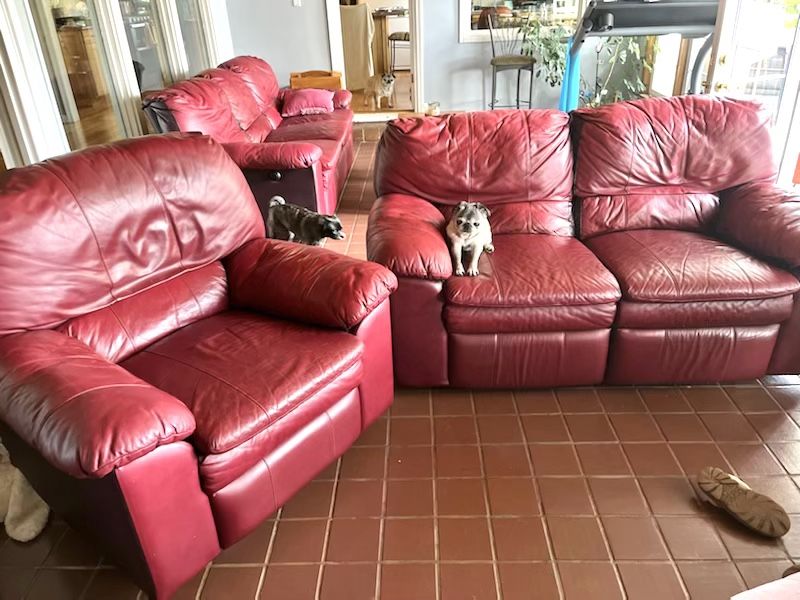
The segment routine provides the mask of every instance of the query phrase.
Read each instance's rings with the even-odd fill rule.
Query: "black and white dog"
[[[324,237],[342,241],[345,237],[341,221],[334,215],[323,215],[300,206],[289,204],[280,196],[274,196],[269,202],[267,225],[267,235],[271,238],[292,241],[308,245],[319,246]]]

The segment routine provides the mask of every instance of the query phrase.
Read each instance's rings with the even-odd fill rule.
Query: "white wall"
[[[226,0],[235,55],[255,55],[271,63],[281,85],[288,85],[290,72],[331,68],[325,0],[302,0],[302,7],[292,7],[292,0]]]

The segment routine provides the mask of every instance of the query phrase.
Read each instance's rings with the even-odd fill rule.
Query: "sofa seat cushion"
[[[582,325],[568,328],[589,329],[610,326],[614,316],[614,307],[620,296],[619,287],[611,274],[581,242],[571,237],[528,234],[494,235],[495,252],[491,254],[483,253],[479,263],[480,275],[476,277],[450,277],[445,284],[446,311],[445,318],[447,324],[460,332],[484,332],[494,324],[506,331],[530,331],[561,330],[569,323]]]
[[[282,119],[281,127],[288,128],[300,125],[313,123],[336,122],[343,122],[352,125],[354,114],[351,109],[336,109],[332,112],[328,113],[304,115]]]
[[[619,281],[624,301],[666,303],[743,301],[775,298],[792,294],[800,289],[800,282],[788,272],[757,259],[719,240],[694,232],[667,230],[637,230],[610,233],[589,239],[585,242]]]
[[[121,363],[130,372],[183,401],[191,410],[197,423],[193,442],[201,455],[226,453],[267,431],[274,433],[290,422],[292,431],[298,429],[320,414],[360,382],[363,345],[356,337],[343,332],[320,329],[245,312],[227,311],[189,325],[171,334]],[[271,440],[261,440],[260,450],[264,452],[279,442],[275,434]],[[315,408],[314,412],[307,410],[309,401]],[[291,435],[290,431],[281,431],[282,436]],[[304,415],[303,419],[296,419],[296,413]]]
[[[304,123],[300,123],[292,125],[285,125],[286,121],[292,121],[293,119],[285,119],[281,126],[271,132],[267,139],[268,142],[284,142],[318,140],[316,139],[336,141],[341,145],[351,134],[351,126],[349,122],[341,120],[332,120]]]

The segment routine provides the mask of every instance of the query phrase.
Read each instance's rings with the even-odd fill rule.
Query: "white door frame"
[[[69,152],[70,148],[44,60],[30,8],[27,0],[3,0],[0,5],[0,91],[11,130],[3,142],[8,167],[19,166]]]
[[[411,43],[412,83],[413,111],[418,112],[424,112],[426,107],[424,100],[423,53],[422,35],[423,27],[423,15],[422,0],[409,0],[409,18]],[[339,4],[339,0],[325,0],[328,28],[331,68],[342,73],[343,88],[346,82],[346,72],[344,62],[343,42]]]
[[[200,11],[202,29],[205,40],[205,45],[208,56],[209,66],[213,67],[234,57],[234,50],[228,14],[225,0],[198,0]]]

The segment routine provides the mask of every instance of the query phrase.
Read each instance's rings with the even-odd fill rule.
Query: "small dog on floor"
[[[483,252],[492,253],[494,249],[490,224],[488,218],[491,213],[486,206],[478,202],[468,202],[462,201],[455,208],[446,229],[447,235],[450,241],[454,272],[458,276],[465,276],[465,271],[463,263],[464,253],[469,253],[469,264],[466,270],[466,275],[471,276],[479,275],[478,261]]]
[[[369,78],[367,85],[364,91],[364,107],[369,104],[371,98],[374,102],[374,110],[380,110],[382,98],[387,98],[387,104],[389,108],[393,108],[393,103],[396,76],[392,73],[382,73],[384,74],[375,75]]]
[[[314,246],[319,246],[324,238],[342,240],[346,237],[341,222],[335,215],[323,215],[300,206],[286,203],[283,197],[275,196],[270,199],[267,222],[267,234],[270,238],[291,241]]]

